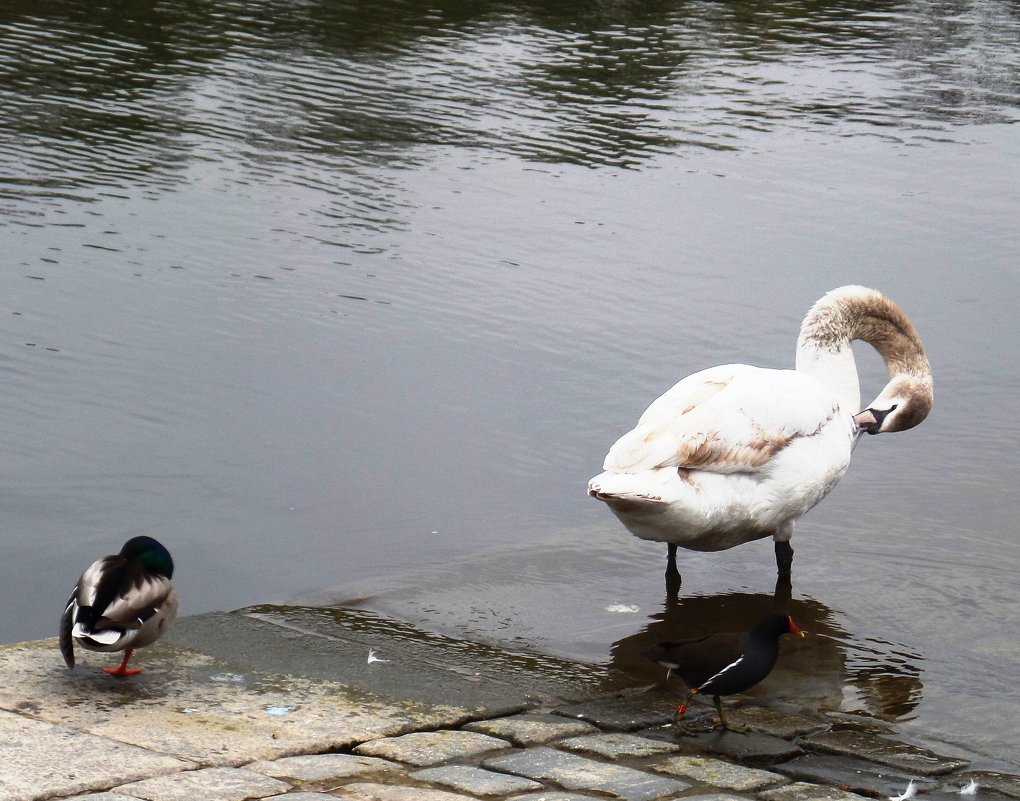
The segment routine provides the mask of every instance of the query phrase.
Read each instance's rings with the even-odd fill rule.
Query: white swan
[[[678,581],[676,547],[702,551],[720,550],[773,535],[780,580],[789,582],[793,551],[790,543],[795,521],[823,499],[844,474],[859,435],[907,430],[923,421],[933,405],[933,379],[922,343],[912,323],[896,304],[873,289],[845,285],[826,294],[813,305],[800,327],[795,370],[758,368],[737,363],[715,367],[687,376],[651,404],[634,428],[611,447],[601,473],[589,481],[588,494],[605,502],[631,532],[642,539],[668,542],[667,579]],[[869,342],[882,355],[891,379],[877,398],[861,413],[859,381],[851,343],[855,338]]]

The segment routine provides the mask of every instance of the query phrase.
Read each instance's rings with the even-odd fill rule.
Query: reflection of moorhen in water
[[[643,654],[660,642],[696,639],[721,631],[747,631],[752,623],[773,610],[790,614],[808,637],[783,640],[780,645],[781,657],[766,682],[750,690],[749,695],[767,697],[767,705],[778,708],[790,707],[814,711],[837,710],[862,713],[891,721],[909,714],[920,702],[923,687],[920,677],[921,656],[895,643],[852,637],[837,622],[833,610],[813,598],[791,598],[788,590],[782,590],[775,595],[763,593],[737,593],[679,598],[668,596],[662,610],[636,632],[615,642],[611,648],[610,667],[643,683],[663,682],[663,671]]]
[[[762,620],[748,633],[722,632],[691,640],[659,643],[643,655],[682,677],[689,690],[677,710],[676,724],[683,731],[687,731],[683,719],[691,699],[696,694],[711,694],[723,728],[743,732],[743,728],[729,724],[721,703],[721,696],[745,692],[766,678],[775,666],[779,653],[778,638],[787,633],[804,635],[790,616],[781,612],[772,612]]]
[[[637,538],[668,543],[667,581],[680,582],[675,555],[678,547],[699,551],[718,551],[772,535],[780,581],[790,581],[793,552],[790,542],[796,521],[823,499],[846,472],[858,435],[907,430],[923,421],[931,408],[933,395],[931,371],[916,329],[899,307],[879,292],[859,286],[845,286],[827,293],[812,306],[802,323],[797,345],[796,369],[776,370],[733,363],[701,371],[684,378],[649,406],[635,428],[612,445],[600,474],[589,481],[588,494],[604,502]],[[859,382],[851,344],[856,338],[871,343],[884,359],[891,379],[870,407],[861,412]]]

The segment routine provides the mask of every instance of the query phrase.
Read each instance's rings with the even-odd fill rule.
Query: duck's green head
[[[174,570],[173,560],[169,552],[160,542],[149,536],[136,536],[126,542],[120,551],[120,555],[139,563],[152,572],[171,578]]]

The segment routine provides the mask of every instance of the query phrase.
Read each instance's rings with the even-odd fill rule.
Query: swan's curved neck
[[[919,337],[912,323],[894,303],[879,293],[863,287],[844,287],[827,294],[814,304],[802,323],[797,349],[796,369],[814,377],[837,393],[844,408],[853,412],[860,409],[860,395],[859,380],[851,344],[856,339],[867,341],[881,354],[891,378],[900,375],[930,378],[930,369]]]
[[[818,347],[815,342],[802,336],[798,342],[796,361],[796,369],[811,376],[834,392],[837,396],[843,409],[852,414],[860,410],[860,387],[858,373],[850,339],[832,348]]]

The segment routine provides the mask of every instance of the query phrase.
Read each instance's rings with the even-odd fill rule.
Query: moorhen
[[[677,709],[676,725],[683,731],[689,731],[683,721],[690,700],[696,694],[711,694],[723,728],[733,731],[744,731],[742,727],[729,725],[721,704],[721,696],[743,692],[765,679],[773,669],[778,657],[778,638],[785,633],[804,635],[788,614],[775,612],[765,617],[748,633],[719,633],[681,642],[664,642],[645,652],[644,656],[667,667],[667,680],[671,671],[677,672],[690,690]]]
[[[87,568],[78,581],[68,601],[60,621],[59,642],[61,652],[68,667],[75,666],[74,642],[89,650],[103,652],[125,651],[123,660],[118,666],[102,668],[106,672],[119,677],[138,674],[142,669],[127,666],[134,649],[152,644],[171,626],[177,614],[178,596],[171,583],[173,561],[167,549],[155,539],[147,536],[139,536],[126,541],[119,554],[102,557]]]
[[[859,435],[903,431],[922,423],[933,404],[933,377],[919,334],[904,312],[891,300],[873,289],[845,285],[826,294],[813,305],[801,324],[794,369],[768,369],[733,363],[702,370],[681,380],[649,406],[633,429],[610,448],[601,473],[590,480],[587,494],[603,502],[637,538],[668,543],[667,584],[680,584],[675,555],[678,547],[699,551],[718,551],[772,535],[780,581],[789,583],[793,556],[791,541],[795,522],[825,497],[846,472]],[[891,378],[878,397],[861,412],[859,382],[851,344],[856,338],[871,343],[883,358]]]

